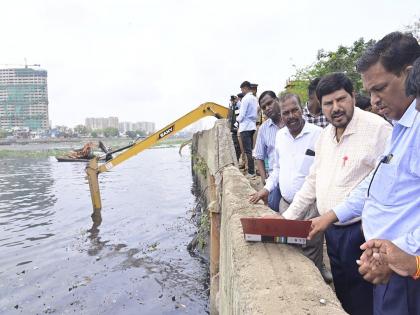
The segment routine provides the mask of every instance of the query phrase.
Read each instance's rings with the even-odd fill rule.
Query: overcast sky
[[[36,1],[2,0],[0,6],[2,16],[0,20],[1,35],[0,64],[23,64],[25,56],[30,64],[39,64],[48,71],[49,113],[53,125],[66,125],[71,127],[84,122],[86,117],[100,117],[117,116],[120,121],[154,121],[159,129],[204,102],[211,101],[226,105],[231,94],[239,92],[239,84],[244,80],[259,83],[259,92],[268,89],[280,91],[288,77],[294,73],[294,66],[301,67],[314,63],[318,49],[333,50],[340,44],[350,45],[360,37],[378,39],[391,31],[403,29],[405,25],[413,23],[420,14],[420,0],[392,1],[278,1],[162,1],[156,0],[144,1],[64,0]]]

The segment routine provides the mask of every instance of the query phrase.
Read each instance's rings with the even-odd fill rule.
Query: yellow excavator
[[[112,151],[105,152],[106,158],[106,162],[99,164],[99,160],[104,157],[95,157],[89,161],[86,170],[90,191],[93,208],[95,210],[99,210],[102,208],[101,201],[98,178],[98,174],[108,171],[114,167],[135,155],[161,141],[169,136],[174,134],[191,124],[206,116],[213,116],[219,119],[224,118],[228,118],[229,113],[229,109],[223,106],[210,102],[208,102],[201,105],[192,111],[158,131],[146,138],[135,142],[134,143]],[[112,154],[122,151],[124,151],[114,158],[113,159]]]

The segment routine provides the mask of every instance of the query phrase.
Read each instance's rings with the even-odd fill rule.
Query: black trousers
[[[240,132],[240,134],[243,144],[244,149],[244,153],[246,154],[248,166],[248,173],[251,174],[255,174],[255,170],[254,163],[252,155],[253,143],[253,136],[255,132],[255,130],[250,130],[248,131],[244,131]]]
[[[395,314],[402,315],[416,315],[420,314],[420,280],[415,280],[411,277],[402,277],[394,273],[387,284],[374,286],[374,315],[391,315]]]
[[[348,226],[340,226],[332,225],[326,230],[325,235],[327,246],[327,252],[330,259],[331,268],[336,294],[346,312],[352,315],[369,315],[373,314],[373,286],[370,282],[365,281],[358,271],[358,266],[356,262],[360,257],[362,253],[360,246],[365,240],[361,228],[361,223],[358,222]]]
[[[239,142],[238,136],[237,134],[237,130],[233,130],[232,132],[231,130],[231,134],[235,150],[237,160],[239,161],[239,160],[241,153]]]

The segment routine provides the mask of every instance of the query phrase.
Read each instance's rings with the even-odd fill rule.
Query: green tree
[[[90,133],[91,137],[95,137],[94,138],[98,137],[98,132],[95,130]]]
[[[134,131],[126,131],[125,133],[129,138],[134,139],[137,137],[136,132]]]
[[[119,132],[117,128],[109,127],[108,127],[103,130],[103,133],[106,138],[107,137],[117,137],[119,134]]]
[[[307,101],[307,88],[311,79],[324,76],[325,75],[332,72],[344,72],[352,80],[356,92],[361,92],[363,87],[360,74],[356,70],[356,60],[360,57],[367,47],[375,43],[373,40],[365,41],[362,37],[360,39],[354,42],[353,45],[347,47],[341,45],[334,51],[325,51],[322,49],[317,52],[317,61],[312,65],[301,69],[297,69],[296,74],[289,79],[285,89],[287,92],[296,93],[302,97],[303,101]]]
[[[9,134],[6,130],[0,129],[0,138],[6,138]]]
[[[89,131],[87,127],[81,124],[78,125],[74,127],[74,132],[78,134],[79,135],[87,135]]]
[[[406,32],[408,32],[412,33],[415,38],[419,41],[420,41],[420,16],[418,19],[411,24],[406,26],[405,29]]]

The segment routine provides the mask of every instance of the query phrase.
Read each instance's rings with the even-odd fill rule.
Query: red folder
[[[291,237],[304,238],[306,239],[309,233],[311,225],[311,221],[294,220],[290,220],[272,217],[246,217],[240,219],[243,229],[244,234],[250,234],[266,236],[272,236],[276,237],[280,236],[285,237]]]

